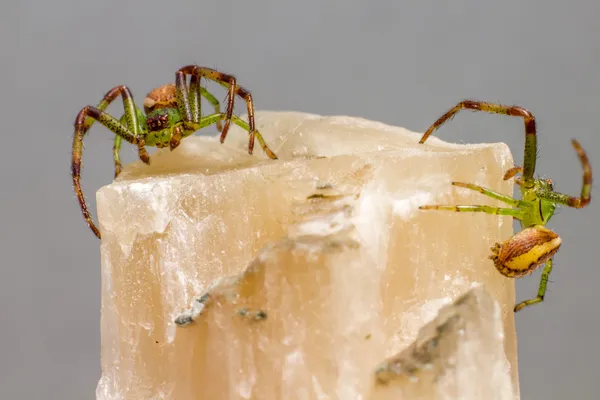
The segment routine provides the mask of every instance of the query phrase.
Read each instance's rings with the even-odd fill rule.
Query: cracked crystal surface
[[[102,241],[102,376],[97,387],[97,399],[394,399],[404,384],[419,398],[504,399],[518,396],[516,341],[514,322],[514,282],[498,273],[489,259],[491,245],[513,234],[511,218],[484,214],[419,211],[417,206],[430,203],[498,205],[495,201],[468,190],[452,187],[450,181],[472,182],[511,195],[512,183],[501,180],[505,170],[513,166],[510,152],[504,144],[456,145],[432,138],[424,145],[417,144],[421,134],[373,121],[349,117],[328,117],[292,112],[258,112],[256,125],[280,160],[271,161],[257,148],[253,156],[246,154],[247,134],[233,126],[224,145],[215,137],[187,137],[174,152],[163,149],[153,154],[150,167],[137,162],[127,166],[117,181],[97,191],[97,202]],[[463,314],[475,331],[466,337],[484,344],[462,343],[456,379],[471,377],[473,386],[461,381],[459,397],[443,397],[436,388],[449,378],[414,381],[415,374],[390,386],[378,383],[375,372],[380,364],[408,348],[417,338],[422,327],[437,317],[439,310],[480,284],[499,308],[487,305]],[[175,325],[175,319],[194,309],[195,320],[185,326]],[[492,327],[480,328],[481,310],[491,311]],[[483,389],[493,370],[498,384]],[[480,340],[495,332],[504,340]],[[204,303],[195,300],[208,293]]]

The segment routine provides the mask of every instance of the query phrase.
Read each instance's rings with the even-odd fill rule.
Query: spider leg
[[[133,132],[118,120],[107,113],[93,106],[85,106],[78,114],[75,120],[75,132],[73,140],[72,161],[72,176],[75,193],[78,199],[82,213],[90,228],[98,238],[101,238],[101,234],[92,219],[85,200],[80,181],[81,173],[81,164],[83,145],[83,139],[91,124],[86,125],[86,119],[91,118],[99,122],[111,131],[125,140],[133,144],[138,144],[138,146],[143,146],[144,140],[144,136]],[[129,97],[127,100],[133,104],[133,100]],[[135,120],[135,116],[126,118]],[[137,128],[137,124],[133,125]]]
[[[419,207],[419,209],[424,210],[441,210],[459,212],[480,212],[497,215],[511,216],[517,219],[522,219],[522,211],[519,209],[505,208],[501,208],[483,205],[458,205],[454,206],[446,205],[424,205]]]
[[[199,121],[201,114],[200,84],[200,78],[194,75],[193,74],[190,80],[190,88],[183,93],[187,94],[190,107],[191,115],[191,121],[197,123]],[[218,110],[216,113],[220,113]]]
[[[130,89],[126,86],[120,85],[114,87],[107,92],[96,108],[101,111],[105,111],[108,106],[121,94],[124,110],[124,118],[126,118],[127,126],[131,127],[132,129],[137,129],[139,115],[136,111],[136,109]],[[84,136],[91,127],[95,121],[91,116],[85,119],[84,128]],[[135,130],[134,133],[138,133]]]
[[[504,180],[508,180],[514,177],[519,173],[523,173],[523,167],[521,166],[516,166],[507,170],[503,178]]]
[[[260,145],[269,158],[274,159],[278,159],[274,152],[269,148],[264,139],[257,129],[254,134]],[[237,116],[232,114],[232,121],[237,125],[243,129],[250,133],[250,128],[247,122],[246,122]]]
[[[120,174],[122,170],[122,166],[120,158],[120,150],[122,142],[122,138],[116,134],[115,136],[113,148],[114,172],[115,170],[114,178],[117,178]],[[143,112],[136,107],[138,128],[138,132],[144,132],[145,128],[145,116]],[[125,113],[119,121],[123,125],[127,126],[127,113]]]
[[[133,101],[133,97],[129,88],[123,85],[119,85],[114,87],[107,92],[96,108],[103,111],[120,95],[122,96],[124,111],[123,117],[121,118],[120,122],[130,128],[134,134],[138,134],[141,132],[140,125],[141,119],[144,119],[144,115],[138,110]],[[121,144],[121,138],[116,135],[113,147],[113,155],[115,170],[115,178],[121,173],[121,165],[119,153]],[[85,122],[83,135],[85,135],[87,132],[95,122],[94,118],[88,117]]]
[[[583,183],[580,197],[576,197],[554,192],[545,192],[540,191],[536,193],[538,197],[571,207],[578,208],[584,208],[590,203],[591,199],[592,175],[592,170],[587,155],[577,140],[573,139],[572,144],[576,151],[583,167]]]
[[[252,96],[248,90],[238,85],[235,77],[231,75],[223,73],[207,67],[192,65],[188,65],[178,70],[176,74],[176,81],[179,86],[181,81],[185,81],[185,75],[188,74],[194,76],[202,77],[217,82],[228,89],[228,104],[226,114],[225,124],[221,133],[220,139],[221,143],[225,140],[232,119],[234,104],[234,96],[237,95],[246,101],[250,131],[250,136],[248,148],[249,154],[252,154],[254,145],[255,133],[254,106]]]
[[[452,185],[465,188],[476,191],[484,195],[501,201],[512,206],[516,206],[520,205],[520,201],[511,197],[491,190],[477,185],[473,184],[458,182],[452,182]]]
[[[184,132],[178,131],[174,132],[174,136],[171,140],[171,149],[176,148],[182,137],[186,137],[199,130],[210,125],[215,124],[219,125],[221,120],[221,113],[212,114],[206,117],[202,117],[201,112],[201,102],[200,77],[193,75],[190,80],[190,88],[188,89],[186,78],[184,74],[178,73],[176,76],[176,86],[177,106],[184,121]]]
[[[511,169],[507,170],[503,178],[504,180],[508,180],[514,177],[514,183],[520,186],[522,186],[523,183],[520,177],[515,176],[519,173],[523,173],[523,167],[521,166],[516,166],[518,167],[509,168]]]
[[[169,147],[171,151],[178,147],[180,144],[184,136],[184,130],[182,127],[178,126],[179,127],[174,127],[172,131],[171,136],[169,143]]]
[[[120,151],[122,140],[121,136],[116,135],[114,140],[113,149],[113,153],[114,167],[115,171],[114,178],[117,178],[120,173],[121,173],[122,169],[122,165],[120,159]]]
[[[210,102],[214,109],[214,114],[221,114],[219,100],[206,89],[200,85],[200,77],[196,75],[192,75],[190,79],[190,84],[188,93],[192,120],[195,123],[199,122],[201,115],[201,101],[200,96],[206,98]],[[216,122],[217,131],[222,132],[222,127],[221,120]]]
[[[464,109],[520,117],[524,118],[525,132],[525,149],[523,178],[524,184],[528,187],[532,187],[534,182],[533,177],[535,171],[537,146],[536,125],[534,116],[527,110],[518,106],[510,106],[490,103],[481,101],[465,100],[456,105],[444,114],[432,124],[419,141],[422,144],[432,133],[438,129],[446,122],[451,119],[460,111]]]
[[[526,307],[539,303],[543,301],[547,289],[547,285],[552,268],[552,259],[549,259],[546,263],[544,268],[542,272],[540,283],[537,296],[534,298],[520,302],[514,308],[514,313]]]
[[[207,119],[201,118],[200,80],[198,77],[191,77],[189,90],[185,75],[178,73],[176,76],[176,89],[177,107],[184,121],[183,130],[179,129],[174,131],[170,141],[170,149],[173,150],[178,146],[182,138],[190,135],[202,128],[214,124],[220,123],[220,118],[215,118],[216,113],[212,115]],[[209,119],[212,122],[208,123]]]
[[[206,116],[201,117],[198,123],[192,123],[192,129],[196,131],[216,123],[216,121],[227,119],[227,115],[223,113],[218,114],[213,114]],[[259,131],[255,131],[255,136],[261,146],[267,155],[272,159],[277,159],[277,157],[273,151],[267,145]],[[237,116],[232,114],[231,120],[237,125],[248,132],[250,132],[249,124]]]
[[[198,122],[201,115],[201,101],[199,96],[206,98],[213,107],[215,114],[221,114],[219,100],[208,91],[200,85],[200,77],[196,75],[192,75],[190,79],[189,98],[193,122]],[[217,131],[222,132],[222,127],[221,120],[216,122]]]
[[[205,98],[210,102],[214,109],[214,112],[219,114],[221,113],[220,108],[220,103],[218,99],[214,96],[206,89],[200,86],[199,87],[200,95]],[[223,128],[221,122],[222,121],[218,121],[216,125],[218,132],[222,132]]]

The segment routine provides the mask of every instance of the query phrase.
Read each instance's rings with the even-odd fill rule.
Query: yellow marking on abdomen
[[[557,252],[562,242],[561,238],[557,236],[557,238],[542,244],[534,246],[532,249],[525,253],[505,262],[505,266],[509,269],[515,271],[515,272],[520,271],[522,272],[534,269],[534,267],[544,262],[555,253]]]

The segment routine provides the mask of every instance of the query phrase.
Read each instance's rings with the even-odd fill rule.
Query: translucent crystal
[[[153,154],[150,167],[137,162],[128,166],[116,181],[98,191],[97,200],[102,242],[102,376],[97,388],[97,399],[395,399],[404,385],[410,385],[417,398],[507,399],[507,393],[518,394],[516,342],[513,311],[515,282],[498,274],[489,258],[491,245],[512,235],[512,218],[491,215],[417,210],[422,204],[499,204],[478,193],[451,186],[451,181],[473,182],[510,195],[513,183],[501,180],[505,170],[513,166],[510,151],[504,144],[455,145],[431,137],[425,145],[418,145],[420,134],[364,119],[285,112],[257,112],[257,126],[280,160],[269,160],[257,145],[253,156],[247,155],[247,133],[233,127],[222,146],[216,137],[189,137],[174,151],[160,150]],[[461,362],[450,372],[462,383],[449,387],[447,378],[415,381],[418,374],[381,383],[381,365],[414,343],[422,327],[436,317],[439,310],[478,285],[482,285],[492,299],[480,301],[461,314],[468,328],[464,341],[456,345]],[[460,388],[461,392],[429,397],[436,387]],[[174,323],[178,317],[188,321],[192,315],[195,319],[184,327]],[[504,334],[502,341],[489,339]]]
[[[416,340],[407,348],[381,363],[376,370],[375,375],[379,387],[374,392],[373,399],[386,398],[450,399],[490,399],[507,400],[515,398],[503,345],[504,337],[500,308],[480,285],[450,304],[443,307],[436,318],[421,329]]]

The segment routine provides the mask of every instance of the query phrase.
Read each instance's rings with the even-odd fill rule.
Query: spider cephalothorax
[[[461,110],[466,109],[522,117],[525,125],[525,145],[524,166],[509,169],[504,176],[505,181],[515,177],[515,183],[520,186],[521,200],[516,199],[473,184],[452,181],[453,185],[476,191],[507,204],[513,208],[502,208],[480,205],[449,206],[435,205],[426,205],[419,207],[424,210],[446,210],[458,212],[483,212],[491,214],[511,216],[521,222],[522,230],[502,243],[496,243],[492,250],[491,258],[499,272],[508,277],[516,278],[528,275],[544,264],[541,280],[537,297],[518,303],[513,310],[516,312],[526,307],[543,301],[549,276],[552,269],[552,260],[562,243],[559,235],[544,227],[553,215],[558,204],[576,208],[586,207],[591,202],[592,170],[586,154],[576,139],[571,141],[583,167],[583,183],[580,197],[569,196],[554,191],[551,179],[534,179],[537,150],[537,137],[535,119],[529,111],[521,107],[466,100],[459,103],[439,118],[423,135],[419,143],[423,143],[437,129]],[[520,172],[522,177],[516,177]]]
[[[117,86],[108,91],[97,107],[87,106],[80,111],[75,120],[75,133],[73,141],[72,164],[72,175],[75,192],[78,198],[83,215],[91,230],[101,239],[101,234],[95,225],[88,210],[80,183],[81,161],[83,145],[83,138],[95,121],[99,122],[115,134],[113,153],[115,168],[115,177],[121,173],[121,165],[119,153],[122,140],[137,145],[139,158],[146,164],[150,164],[150,158],[144,146],[168,147],[172,150],[178,146],[182,139],[205,127],[215,124],[221,133],[220,138],[221,144],[225,140],[231,121],[249,133],[248,152],[252,155],[255,137],[267,155],[272,159],[277,158],[267,145],[261,135],[255,128],[253,99],[249,91],[238,85],[235,77],[204,67],[190,65],[177,70],[175,83],[161,86],[151,91],[144,100],[144,112],[135,105],[132,94],[127,86]],[[201,77],[215,81],[228,88],[227,113],[221,113],[219,101],[200,84]],[[234,99],[236,95],[244,99],[247,105],[248,123],[233,114]],[[125,112],[119,120],[104,111],[120,94]],[[207,116],[201,116],[201,97],[208,100],[214,108],[214,113]],[[191,75],[189,89],[186,75]],[[221,126],[222,119],[226,123]]]
[[[155,89],[148,94],[143,102],[146,115],[145,123],[147,127],[146,145],[160,148],[169,147],[173,149],[179,145],[179,140],[186,136],[185,131],[184,120],[177,106],[176,87],[174,84],[167,84]],[[222,128],[219,120],[217,122],[217,128],[220,132]],[[187,131],[191,131],[192,127]]]

